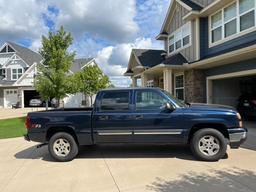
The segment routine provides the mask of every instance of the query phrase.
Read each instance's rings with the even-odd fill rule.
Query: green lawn
[[[0,139],[7,138],[11,138],[23,136],[27,132],[24,124],[25,120],[25,117],[20,117],[22,118],[18,118],[8,119],[0,120]]]

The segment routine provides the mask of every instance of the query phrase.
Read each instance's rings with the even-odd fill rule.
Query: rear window
[[[107,111],[118,111],[129,110],[129,91],[117,91],[113,92],[108,92],[104,93],[102,97],[100,106],[100,110]]]

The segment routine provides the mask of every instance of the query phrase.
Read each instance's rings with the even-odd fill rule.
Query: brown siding
[[[214,2],[216,0],[193,0],[194,2],[204,7],[205,7]]]
[[[188,13],[188,10],[183,7],[177,3],[176,6],[176,7],[173,18],[172,19],[168,26],[169,32],[168,30],[169,34],[173,33],[176,29],[180,28],[181,26],[185,24],[185,23],[182,18]]]

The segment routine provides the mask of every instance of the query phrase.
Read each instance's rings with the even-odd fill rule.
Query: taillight
[[[25,126],[28,130],[30,127],[30,119],[28,115],[27,116],[25,122]]]

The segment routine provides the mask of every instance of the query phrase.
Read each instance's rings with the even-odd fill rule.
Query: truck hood
[[[194,103],[190,104],[190,109],[206,110],[209,111],[221,111],[236,112],[236,109],[233,107],[224,105],[208,104],[197,103]]]

